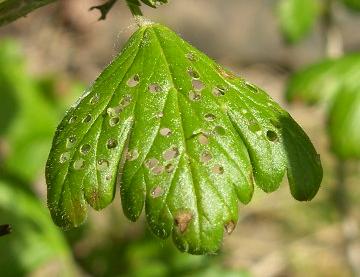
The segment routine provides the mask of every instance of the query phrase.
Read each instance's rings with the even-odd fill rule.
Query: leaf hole
[[[162,174],[165,170],[165,167],[161,165],[158,165],[156,166],[151,170],[153,174],[158,175]]]
[[[232,221],[228,222],[225,226],[225,230],[228,235],[232,234],[235,229],[236,225],[234,222],[235,221]]]
[[[82,122],[84,123],[88,123],[91,122],[92,118],[92,117],[89,113],[83,120]]]
[[[160,134],[163,136],[170,136],[172,133],[171,129],[167,128],[164,128],[160,129]]]
[[[200,158],[201,162],[206,163],[207,163],[212,160],[213,156],[212,156],[211,152],[207,151],[205,151],[201,154]]]
[[[132,96],[130,95],[125,95],[120,102],[120,109],[119,114],[122,110],[122,108],[124,108],[128,106],[128,104],[129,106],[132,100]]]
[[[198,139],[199,143],[203,145],[205,145],[209,144],[209,139],[207,135],[203,133],[200,133]]]
[[[113,139],[109,139],[107,142],[107,147],[108,149],[112,149],[116,148],[118,144],[117,140]]]
[[[167,173],[171,173],[175,170],[175,166],[171,163],[170,163],[165,166],[165,170]]]
[[[175,217],[175,223],[180,232],[183,233],[187,230],[189,224],[193,217],[192,213],[188,212],[179,212]]]
[[[84,155],[88,154],[91,148],[90,144],[85,144],[81,146],[80,148],[80,152],[83,156]]]
[[[152,189],[151,193],[150,193],[152,198],[157,198],[163,195],[164,192],[163,188],[159,187],[161,186],[156,186],[156,187]]]
[[[164,114],[163,112],[160,112],[158,113],[154,116],[158,119],[159,119],[163,118]]]
[[[193,69],[191,68],[189,68],[188,71],[189,76],[194,79],[199,79],[200,77],[199,73]]]
[[[204,89],[204,87],[205,87],[203,82],[202,81],[197,79],[193,79],[192,81],[192,85],[193,87],[196,91],[200,91]]]
[[[201,95],[200,91],[190,91],[189,94],[189,99],[192,101],[199,101],[201,99]]]
[[[67,139],[66,144],[66,148],[71,148],[75,145],[76,141],[76,137],[75,136],[71,136]]]
[[[93,105],[97,103],[98,103],[99,99],[100,98],[98,94],[94,94],[96,95],[92,96],[89,102],[91,102],[89,103]]]
[[[59,160],[61,164],[65,163],[66,162],[70,159],[70,152],[64,152],[66,153],[62,153],[60,156],[60,159]]]
[[[167,160],[167,161],[175,158],[178,157],[179,153],[179,149],[177,147],[173,147],[169,149],[164,152],[163,155],[164,159]]]
[[[268,130],[266,134],[268,140],[272,142],[276,142],[278,140],[278,136],[277,133],[271,130]]]
[[[109,123],[110,126],[113,127],[117,125],[119,123],[120,119],[119,117],[112,117],[114,118],[110,118]]]
[[[69,119],[68,123],[71,124],[75,123],[78,117],[74,115],[75,116],[73,116]]]
[[[193,62],[196,61],[196,57],[194,53],[192,52],[190,52],[185,55],[188,60]]]
[[[119,116],[120,112],[121,114],[122,108],[119,104],[119,106],[111,107],[110,106],[107,110],[107,114],[111,117],[115,117]]]
[[[157,93],[162,91],[160,90],[162,90],[160,85],[156,83],[152,83],[154,84],[150,84],[148,87],[150,93]]]
[[[135,148],[134,150],[128,151],[126,155],[126,159],[130,161],[132,161],[136,160],[139,156],[139,154],[137,150]]]
[[[105,159],[100,159],[99,161],[98,159],[97,165],[97,169],[100,171],[102,171],[108,168],[109,166],[109,162]]]
[[[207,121],[211,122],[215,120],[216,120],[216,116],[215,115],[211,113],[206,113],[208,114],[204,114],[206,115],[204,116]]]
[[[216,174],[222,175],[224,172],[224,168],[220,165],[216,165],[212,168],[212,172]]]
[[[75,161],[74,160],[73,167],[75,170],[79,170],[84,168],[84,163],[85,165],[84,161],[85,163],[84,159],[79,159]]]
[[[135,87],[139,84],[140,78],[138,74],[133,75],[127,82],[127,85],[130,87]]]
[[[150,169],[152,169],[158,165],[159,163],[159,162],[156,158],[152,158],[150,159],[145,162],[145,166]]]
[[[212,91],[213,95],[217,97],[224,96],[226,93],[226,88],[224,86],[220,85],[219,85],[215,87],[214,87]]]

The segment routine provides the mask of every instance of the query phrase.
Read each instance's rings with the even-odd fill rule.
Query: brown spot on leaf
[[[192,213],[186,211],[182,211],[177,214],[175,218],[175,223],[181,233],[184,233],[187,229],[189,224],[193,217]]]
[[[160,186],[156,186],[151,192],[151,196],[154,198],[158,198],[158,197],[162,196],[164,191],[163,190]]]
[[[231,221],[225,225],[225,230],[228,235],[230,235],[234,230],[236,226],[234,222],[235,221]]]

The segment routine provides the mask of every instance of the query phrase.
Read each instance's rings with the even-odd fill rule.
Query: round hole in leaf
[[[278,140],[278,137],[277,133],[271,130],[268,130],[266,134],[268,140],[274,142]]]
[[[109,162],[105,159],[100,159],[99,161],[98,159],[97,165],[97,169],[100,171],[107,169],[109,166]]]
[[[68,161],[70,157],[70,152],[64,152],[66,153],[62,153],[60,156],[60,160],[59,158],[60,163],[64,163]]]
[[[83,120],[82,122],[84,123],[88,123],[91,122],[92,118],[92,117],[89,113]]]
[[[109,139],[107,142],[107,148],[110,149],[116,148],[118,144],[117,140],[113,139]]]
[[[220,174],[220,175],[224,173],[224,168],[220,165],[215,165],[212,169],[213,173]]]
[[[85,144],[81,146],[80,148],[80,152],[83,156],[84,155],[88,154],[91,148],[90,144]]]
[[[205,120],[210,121],[210,122],[215,120],[216,118],[216,116],[215,115],[211,113],[209,113],[205,114]]]
[[[201,93],[198,91],[193,91],[193,90],[189,92],[189,99],[192,101],[199,101],[201,98]]]
[[[73,166],[75,170],[79,170],[83,168],[84,166],[84,161],[85,163],[84,159],[80,159],[82,158],[79,159],[75,161],[74,160]]]
[[[98,103],[98,102],[100,98],[98,94],[95,94],[90,100],[90,104],[94,105],[94,104]]]
[[[171,129],[167,128],[164,128],[160,129],[160,134],[163,136],[170,136],[172,133]]]
[[[226,90],[225,87],[224,87],[220,85],[219,85],[215,87],[214,87],[212,91],[213,95],[218,97],[220,96],[224,96],[226,94]]]
[[[201,80],[195,79],[192,80],[192,85],[194,89],[194,90],[199,91],[203,90],[205,86],[204,87],[204,83]]]
[[[133,75],[128,81],[127,84],[129,87],[134,87],[138,85],[140,80],[140,78],[138,74]]]
[[[154,93],[155,93],[161,92],[161,86],[159,84],[155,83],[151,84],[150,84],[148,88],[149,90],[149,92]]]
[[[158,186],[156,186],[156,187],[152,189],[151,193],[150,193],[152,198],[157,198],[163,195],[164,191],[162,187]]]
[[[76,141],[76,137],[75,136],[71,136],[67,139],[66,144],[66,148],[71,148],[75,145]]]
[[[191,68],[189,68],[188,71],[189,76],[194,79],[199,79],[200,77],[199,73],[193,69]]]
[[[112,127],[116,126],[119,122],[120,121],[119,117],[112,117],[114,118],[110,118],[109,123],[110,126]]]

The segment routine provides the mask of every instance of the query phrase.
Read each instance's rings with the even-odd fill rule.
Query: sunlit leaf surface
[[[149,227],[158,237],[165,238],[172,234],[177,247],[183,251],[198,254],[216,252],[220,247],[224,231],[231,234],[237,222],[239,202],[248,203],[251,199],[255,183],[267,193],[276,190],[287,172],[292,194],[298,200],[310,200],[316,193],[322,178],[322,170],[319,158],[307,136],[291,117],[262,90],[227,71],[165,27],[158,24],[147,24],[139,29],[131,38],[122,52],[105,70],[79,101],[69,111],[57,129],[46,170],[48,189],[48,204],[55,222],[62,227],[79,226],[86,218],[88,205],[98,210],[103,209],[113,201],[116,187],[120,187],[123,210],[128,218],[136,221],[144,208]]]

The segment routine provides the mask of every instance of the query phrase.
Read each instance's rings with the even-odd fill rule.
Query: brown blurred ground
[[[342,220],[329,200],[330,192],[334,187],[333,158],[329,153],[323,124],[325,116],[320,108],[289,107],[291,113],[309,134],[322,156],[325,172],[323,186],[315,200],[310,203],[298,203],[290,197],[288,187],[284,184],[281,190],[271,195],[257,191],[254,200],[247,206],[241,209],[241,219],[234,233],[225,239],[224,247],[227,265],[234,268],[248,268],[256,276],[350,276],[342,250]],[[274,10],[275,1],[257,0],[250,1],[242,0],[213,1],[205,0],[173,0],[170,4],[155,10],[144,8],[144,12],[150,19],[164,23],[179,33],[194,45],[209,55],[251,81],[266,89],[275,99],[285,105],[282,100],[282,94],[289,71],[318,60],[324,56],[324,41],[320,24],[300,45],[290,47],[285,45],[278,30]],[[106,21],[97,22],[99,15],[96,11],[88,12],[88,8],[102,1],[62,0],[55,4],[37,11],[22,19],[0,30],[0,37],[11,37],[19,41],[25,51],[30,69],[35,74],[53,73],[58,75],[60,79],[79,79],[87,83],[92,82],[104,67],[120,49],[134,29],[134,24],[126,7],[120,3],[110,12]],[[345,51],[360,50],[360,19],[339,7],[336,17],[343,35]],[[360,220],[359,189],[358,185],[359,173],[359,164],[352,164],[349,190],[354,192],[351,213],[357,224],[349,229],[357,236]],[[95,215],[101,227],[99,232],[113,221],[108,210],[105,214]],[[351,257],[360,264],[360,242],[358,238],[351,247]],[[84,244],[76,246],[79,251],[91,251],[91,246]],[[45,190],[45,182],[41,181],[40,190]],[[119,210],[120,205],[116,204],[109,208]]]

